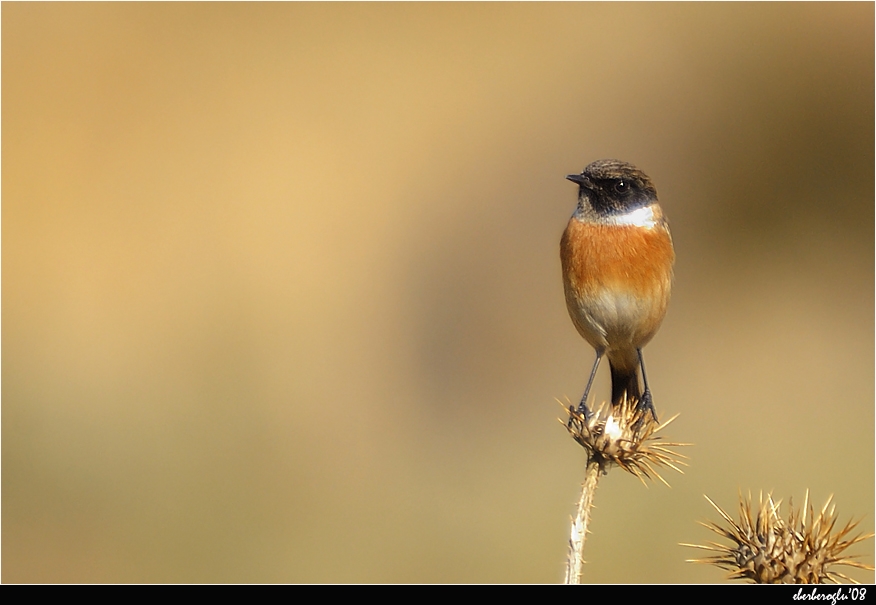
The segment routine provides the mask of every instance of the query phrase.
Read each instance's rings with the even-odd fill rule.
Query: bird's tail
[[[641,398],[641,394],[638,377],[638,368],[634,364],[631,369],[620,369],[610,362],[612,393],[611,400],[613,405],[619,405],[626,397],[628,401],[633,399],[638,402]]]

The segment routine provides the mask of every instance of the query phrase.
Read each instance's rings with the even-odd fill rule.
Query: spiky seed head
[[[668,467],[680,472],[684,472],[677,465],[685,465],[682,455],[670,448],[688,445],[664,441],[655,433],[672,422],[677,416],[660,425],[654,421],[650,410],[640,409],[634,399],[625,399],[618,405],[604,403],[587,417],[570,406],[568,410],[569,417],[565,424],[572,437],[587,451],[589,459],[598,462],[603,473],[614,463],[642,480],[655,478],[668,485],[657,471],[658,467]]]
[[[745,498],[740,495],[739,508],[739,521],[735,520],[710,499],[706,498],[722,517],[726,525],[709,522],[701,524],[733,543],[728,545],[711,542],[706,545],[682,544],[687,546],[719,553],[711,557],[689,560],[698,563],[709,563],[730,571],[729,579],[744,579],[756,583],[781,583],[802,584],[852,582],[856,581],[832,568],[841,565],[873,571],[873,567],[857,561],[858,555],[843,554],[850,546],[872,537],[873,533],[848,537],[859,523],[850,521],[841,529],[834,532],[837,519],[831,497],[816,515],[810,502],[808,490],[803,506],[797,510],[789,499],[787,520],[779,514],[781,501],[774,501],[771,495],[760,495],[756,510],[751,497]]]

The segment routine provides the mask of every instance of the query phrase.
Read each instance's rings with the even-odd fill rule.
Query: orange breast
[[[641,347],[654,335],[665,314],[670,291],[674,253],[669,230],[662,225],[650,228],[628,225],[601,225],[580,221],[572,217],[561,240],[561,253],[566,299],[571,317],[582,336],[595,347],[607,350]]]
[[[669,231],[662,227],[646,228],[635,226],[596,225],[573,219],[569,223],[561,241],[561,254],[565,278],[579,290],[608,287],[618,287],[636,294],[647,295],[656,288],[663,289],[671,278],[674,253]]]

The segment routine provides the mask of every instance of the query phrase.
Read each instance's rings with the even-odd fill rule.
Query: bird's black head
[[[596,161],[588,165],[581,174],[567,175],[567,179],[579,184],[579,207],[581,202],[588,203],[595,213],[602,216],[609,216],[621,214],[657,203],[657,192],[648,176],[631,164],[617,160],[606,159]]]

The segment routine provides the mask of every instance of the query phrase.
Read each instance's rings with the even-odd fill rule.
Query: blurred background
[[[594,353],[571,326],[563,299],[557,244],[576,201],[576,187],[563,176],[610,156],[632,162],[652,176],[673,229],[677,255],[673,301],[661,331],[646,350],[650,383],[662,418],[681,414],[665,434],[689,443],[690,468],[648,487],[617,469],[601,481],[586,551],[588,582],[721,582],[724,571],[684,561],[702,554],[678,544],[718,539],[696,522],[718,518],[702,494],[734,513],[739,494],[766,492],[801,503],[807,489],[818,506],[833,493],[841,522],[860,518],[863,532],[874,528],[874,8],[871,3],[689,4],[4,3],[2,7],[2,581],[15,582],[559,582],[585,457],[560,424],[560,400],[581,398]],[[598,400],[609,397],[608,369],[603,367],[594,391]],[[873,564],[872,539],[853,550]],[[873,582],[873,573],[850,570],[857,580]]]

